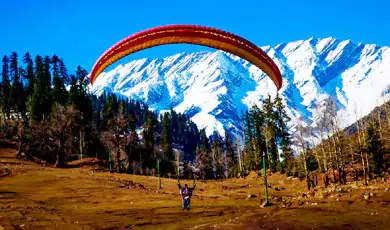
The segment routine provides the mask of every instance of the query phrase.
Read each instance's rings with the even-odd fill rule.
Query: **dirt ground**
[[[259,207],[260,199],[263,198],[264,188],[263,179],[253,174],[244,179],[230,179],[226,181],[198,182],[191,203],[191,211],[182,211],[180,198],[178,194],[177,181],[173,179],[162,179],[162,190],[157,189],[158,182],[157,178],[104,172],[89,167],[77,168],[57,169],[21,160],[15,159],[15,151],[11,149],[0,149],[0,229],[160,229],[389,229],[390,219],[390,194],[388,182],[381,182],[365,187],[354,182],[342,187],[333,187],[317,191],[315,195],[304,194],[305,184],[296,179],[277,174],[270,176],[268,192],[272,206],[263,208]],[[193,181],[181,181],[190,185]]]

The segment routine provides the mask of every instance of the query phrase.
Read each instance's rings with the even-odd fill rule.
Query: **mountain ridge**
[[[114,69],[102,73],[91,88],[90,92],[99,96],[104,90],[110,92],[145,101],[150,107],[159,111],[165,111],[172,107],[175,111],[186,113],[201,128],[206,127],[208,136],[216,129],[222,136],[227,129],[239,135],[241,128],[241,115],[253,104],[261,105],[260,100],[269,94],[275,96],[276,88],[268,77],[258,68],[246,61],[232,54],[217,50],[213,51],[183,52],[162,58],[152,59],[144,58],[117,65]],[[261,47],[275,62],[281,71],[283,78],[283,86],[279,92],[286,107],[290,117],[302,116],[307,124],[315,126],[315,120],[318,115],[317,106],[321,106],[325,99],[334,98],[336,102],[338,113],[343,115],[342,127],[346,127],[356,121],[356,109],[360,108],[359,118],[369,113],[377,104],[376,100],[386,100],[389,89],[390,78],[385,76],[390,74],[390,70],[385,67],[390,65],[390,52],[388,47],[383,47],[372,44],[354,43],[350,40],[340,40],[331,37],[323,38],[310,37],[309,39],[279,44],[273,47],[269,46]],[[366,102],[359,99],[364,93]],[[296,125],[296,119],[292,119],[292,126]]]

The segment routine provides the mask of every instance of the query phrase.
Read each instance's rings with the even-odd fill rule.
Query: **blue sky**
[[[275,0],[186,0],[176,1],[152,0],[66,0],[62,1],[46,0],[0,0],[1,31],[0,36],[0,56],[15,51],[21,55],[28,51],[33,55],[49,55],[56,54],[64,58],[69,70],[74,70],[78,64],[89,71],[98,57],[108,48],[121,39],[133,33],[152,27],[168,24],[197,24],[215,27],[232,32],[244,37],[259,46],[270,45],[315,37],[326,37],[330,36],[340,39],[350,39],[355,42],[371,43],[390,46],[390,0],[372,0],[368,1],[356,0],[328,0],[324,1],[306,0],[300,0],[296,1],[286,0],[279,1]],[[204,47],[192,45],[167,45],[146,50],[132,55],[124,60],[129,60],[144,57],[152,58],[166,56],[181,52],[187,52],[203,50],[211,50]]]

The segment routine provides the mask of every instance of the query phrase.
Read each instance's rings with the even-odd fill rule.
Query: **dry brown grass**
[[[6,229],[109,229],[132,228],[159,229],[284,229],[347,229],[355,228],[370,229],[386,229],[389,216],[390,191],[385,192],[386,185],[374,185],[366,191],[376,194],[367,200],[363,199],[364,188],[352,185],[345,186],[342,191],[318,191],[315,197],[301,198],[306,185],[298,180],[287,179],[284,175],[276,174],[269,178],[269,196],[274,206],[259,209],[259,198],[262,197],[264,187],[262,179],[253,174],[244,179],[232,179],[225,181],[198,182],[191,204],[191,211],[181,211],[176,180],[162,178],[162,190],[157,189],[158,178],[94,171],[91,167],[81,168],[57,169],[15,159],[15,151],[3,148],[0,152],[0,164],[3,170],[7,167],[10,174],[0,178],[0,225]],[[255,198],[245,199],[249,194],[255,194]],[[193,181],[180,181],[186,183],[191,185]]]

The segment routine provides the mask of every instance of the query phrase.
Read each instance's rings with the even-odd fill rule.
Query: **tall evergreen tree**
[[[250,168],[255,166],[255,163],[253,159],[252,161],[254,149],[254,133],[253,126],[252,121],[253,123],[252,114],[249,112],[251,111],[247,111],[244,117],[245,126],[244,135],[245,144],[246,160],[245,158],[246,163],[249,167]]]
[[[26,66],[24,73],[24,77],[27,81],[27,88],[26,97],[31,99],[34,89],[34,83],[35,77],[34,72],[34,68],[33,64],[34,64],[29,52],[27,52],[24,56],[23,58],[23,62]]]
[[[289,116],[287,114],[281,98],[277,92],[277,95],[275,99],[276,119],[275,119],[277,130],[277,140],[282,151],[282,155],[281,156],[283,159],[283,169],[287,171],[289,175],[291,171],[293,166],[293,152],[291,148],[291,135],[289,132],[288,122],[291,120]]]
[[[146,122],[143,134],[145,145],[146,148],[152,150],[155,144],[155,134],[154,136],[155,123],[151,113],[149,113],[147,117],[147,122]]]
[[[23,85],[21,78],[20,70],[18,64],[18,56],[16,52],[12,52],[10,59],[10,76],[12,80],[11,95],[12,109],[13,107],[14,112],[20,113],[24,118],[25,116],[25,97]]]
[[[149,166],[153,167],[156,165],[153,165],[151,161],[153,152],[154,152],[154,148],[156,143],[155,140],[155,124],[156,126],[155,120],[152,113],[150,111],[147,116],[147,120],[145,124],[144,125],[143,134],[142,132],[144,143],[145,153],[143,157],[141,155],[141,151],[140,154],[140,160],[141,168],[143,168],[143,166]],[[163,156],[159,156],[160,159]]]
[[[229,161],[229,168],[230,168],[237,163],[236,157],[235,154],[235,147],[233,142],[233,138],[230,136],[232,135],[227,132],[225,134],[225,148],[227,152],[227,154]]]
[[[83,116],[83,122],[86,123],[92,119],[92,105],[90,100],[88,96],[88,84],[87,71],[79,66],[78,65],[75,76],[72,77],[71,82],[71,88],[69,93],[70,95],[70,103],[76,106],[77,109],[82,112]],[[62,71],[64,71],[63,68]]]
[[[268,152],[268,156],[270,169],[274,172],[276,172],[278,161],[279,163],[279,159],[278,152],[276,142],[276,129],[275,118],[276,118],[274,110],[274,106],[270,95],[269,94],[265,101],[264,109],[264,113],[266,121],[265,120],[266,127],[265,125],[266,140]]]
[[[41,85],[43,88],[43,98],[44,96],[43,105],[43,111],[46,118],[51,112],[52,104],[53,104],[52,97],[52,80],[51,73],[50,69],[51,59],[49,56],[45,56],[45,57],[43,61],[43,74],[41,77]]]
[[[9,60],[7,56],[5,55],[2,60],[3,64],[2,65],[2,99],[1,97],[2,110],[6,117],[9,118],[11,108],[10,94],[11,96],[11,88],[9,76]]]
[[[65,105],[67,100],[67,92],[64,84],[64,80],[65,79],[61,78],[61,74],[59,66],[60,60],[57,55],[53,55],[52,60],[53,66],[52,64],[53,80],[53,93],[52,91],[53,97],[53,101],[62,105]]]
[[[200,144],[199,149],[197,153],[199,156],[196,157],[202,160],[200,161],[203,166],[204,172],[205,177],[210,177],[210,175],[213,175],[212,163],[212,159],[210,155],[211,148],[209,140],[206,134],[205,128],[204,128],[200,130]]]
[[[60,77],[64,83],[65,85],[69,85],[71,80],[68,74],[68,71],[66,67],[62,58],[61,57],[58,61],[59,69],[59,73]]]
[[[265,126],[265,117],[264,113],[261,109],[256,106],[254,106],[251,111],[251,119],[253,120],[254,132],[254,142],[253,144],[255,148],[255,151],[253,152],[255,163],[255,169],[257,170],[262,167],[262,153],[267,151],[266,150],[266,144],[263,127]]]
[[[211,163],[214,176],[214,178],[222,178],[223,175],[225,175],[225,171],[224,166],[225,162],[224,161],[226,156],[225,153],[223,146],[223,142],[222,138],[216,130],[215,130],[212,136],[211,145]]]
[[[367,132],[366,139],[366,146],[365,151],[370,154],[372,154],[373,163],[374,168],[374,172],[378,175],[382,175],[382,172],[384,172],[384,166],[385,160],[384,158],[385,152],[382,141],[381,141],[379,132],[378,128],[378,124],[376,120],[374,118],[369,124],[366,131]]]
[[[171,122],[168,113],[164,113],[162,121],[162,140],[163,150],[165,154],[165,156],[169,159],[173,159],[172,143],[171,126]]]
[[[32,96],[31,105],[31,114],[34,119],[40,120],[46,117],[50,114],[51,110],[52,103],[51,86],[50,59],[47,55],[44,59],[39,55],[37,55],[35,61],[35,74],[34,91]]]
[[[109,125],[110,119],[111,121],[118,112],[119,107],[117,98],[115,94],[111,95],[108,95],[108,96],[104,98],[106,99],[104,104],[103,113],[103,128]],[[73,89],[74,82],[77,82],[74,80],[72,80],[71,88],[70,93],[70,98],[75,97],[72,89]],[[76,88],[77,86],[75,85],[74,87]],[[78,99],[74,99],[72,100],[76,100]]]
[[[10,77],[12,81],[11,92],[11,101],[13,106],[13,110],[16,112],[17,111],[18,99],[20,93],[19,90],[20,75],[18,65],[18,56],[16,52],[12,52],[10,58],[10,64],[9,69],[10,73]]]
[[[78,85],[77,87],[78,82],[76,76],[73,74],[71,74],[70,77],[70,86],[68,98],[68,103],[71,105],[75,105],[77,103],[78,99]],[[113,117],[114,116],[110,117],[113,118]]]
[[[209,152],[210,150],[210,145],[209,140],[206,134],[205,128],[204,128],[200,130],[200,146],[201,150],[205,152]]]

